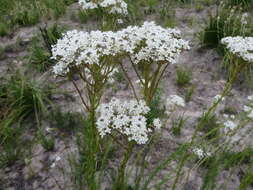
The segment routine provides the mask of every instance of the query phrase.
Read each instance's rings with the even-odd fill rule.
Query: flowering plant
[[[128,14],[128,8],[127,3],[123,0],[79,0],[79,4],[82,8],[83,13],[88,16],[91,15],[97,15],[99,16],[98,21],[101,21],[101,28],[104,30],[115,30],[124,23],[124,20]]]
[[[237,56],[247,62],[253,62],[253,37],[247,37],[237,36],[235,37],[226,37],[221,40],[221,43],[226,46],[226,47],[230,52],[236,56]]]
[[[85,10],[89,10],[93,9],[104,8],[109,14],[113,14],[126,15],[128,14],[127,5],[123,0],[79,0],[79,5]]]

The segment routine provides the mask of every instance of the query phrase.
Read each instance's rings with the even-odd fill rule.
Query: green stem
[[[232,87],[233,82],[235,81],[237,77],[239,72],[244,68],[244,65],[237,65],[237,66],[234,70],[231,77],[228,81],[219,100],[210,107],[206,113],[203,113],[208,116],[215,110],[218,105],[222,100],[225,96],[227,96],[230,91]],[[184,165],[184,164],[189,157],[186,150],[182,156],[182,158],[180,161],[176,175],[176,178],[173,184],[172,190],[175,190],[177,186],[178,181],[181,173],[182,168]],[[194,144],[194,141],[200,128],[203,126],[204,121],[204,117],[201,117],[201,119],[197,125],[191,140],[189,148],[190,147]]]
[[[130,142],[129,141],[128,147],[125,153],[124,152],[124,157],[119,167],[118,176],[117,184],[117,188],[115,189],[123,189],[121,188],[125,186],[125,171],[127,164],[127,163],[131,156],[131,154],[133,150],[133,146],[134,144]]]

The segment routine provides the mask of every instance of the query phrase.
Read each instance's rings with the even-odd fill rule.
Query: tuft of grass
[[[39,72],[43,72],[47,70],[52,64],[52,60],[50,58],[50,54],[47,50],[47,49],[38,46],[38,41],[36,40],[34,40],[29,50],[30,50],[29,63],[39,71]]]
[[[64,33],[64,28],[55,23],[51,26],[47,27],[48,26],[38,28],[40,29],[40,33],[43,39],[44,44],[46,48],[47,48],[50,53],[51,51],[52,45],[56,44],[58,39],[60,39],[62,36],[63,31]]]
[[[190,70],[182,68],[178,68],[176,71],[176,84],[181,87],[190,84],[190,83],[192,79],[192,72]]]
[[[220,125],[217,118],[214,114],[210,115],[204,114],[201,119],[203,121],[201,130],[204,132],[205,132],[205,137],[210,140],[219,140],[217,139],[219,136],[219,132],[221,127],[221,123]]]
[[[81,23],[86,23],[90,17],[89,16],[86,11],[82,10],[78,10],[78,17]]]
[[[226,2],[227,6],[240,6],[243,10],[247,10],[253,7],[253,1],[251,0],[227,0]]]
[[[0,145],[1,149],[0,162],[0,167],[4,167],[12,164],[16,161],[22,159],[22,156],[26,149],[24,147],[25,143],[22,136],[25,131],[25,127],[21,125],[26,119],[36,118],[36,121],[38,121],[40,115],[44,114],[47,110],[46,104],[51,102],[49,100],[50,90],[46,87],[42,85],[42,84],[27,78],[23,73],[17,72],[8,79],[2,79],[0,89]],[[28,117],[32,115],[34,117]]]
[[[253,149],[250,147],[249,147],[239,152],[224,152],[223,155],[224,164],[224,168],[228,169],[238,165],[239,163],[242,164],[250,164],[253,160]]]
[[[219,160],[216,158],[211,158],[213,159],[208,159],[205,163],[205,165],[207,165],[207,169],[206,173],[204,177],[203,184],[201,188],[201,189],[206,190],[216,189],[216,181],[217,181],[216,179],[219,174],[220,170]],[[208,166],[207,163],[206,162],[208,161]]]
[[[49,118],[52,125],[53,126],[58,129],[62,132],[67,133],[65,134],[70,134],[75,131],[83,127],[83,117],[81,113],[63,112],[58,108],[56,109],[51,111]]]
[[[124,75],[122,71],[117,71],[119,72],[115,72],[114,75],[115,80],[119,83],[121,83],[125,81],[125,79]]]
[[[148,112],[146,116],[147,120],[147,125],[150,125],[155,118],[160,118],[164,117],[165,113],[165,107],[161,107],[161,96],[162,92],[161,88],[158,88],[156,92],[150,105],[149,104],[150,110],[149,112]]]
[[[0,22],[0,37],[2,37],[8,35],[10,30],[9,27],[9,25],[4,22]]]
[[[0,48],[0,60],[4,59],[5,57],[5,47],[4,49],[1,45]]]
[[[7,119],[7,120],[13,116],[15,118],[13,122],[10,122],[10,124],[23,118],[23,119],[27,117],[31,114],[37,116],[40,114],[44,114],[47,110],[46,104],[50,103],[49,97],[51,93],[51,91],[49,87],[42,84],[43,81],[38,82],[29,78],[19,71],[9,78],[11,79],[2,80],[2,85],[0,89],[0,118],[3,120]]]
[[[171,129],[173,134],[177,136],[181,135],[181,130],[184,126],[186,121],[187,121],[187,119],[186,117],[185,119],[183,114],[182,116],[180,116],[172,121],[172,127]]]
[[[43,72],[47,70],[54,63],[52,59],[51,58],[52,53],[51,52],[52,45],[56,44],[58,39],[62,37],[62,33],[64,30],[63,28],[56,24],[53,25],[48,27],[46,26],[42,28],[41,26],[40,29],[40,35],[32,40],[32,44],[30,48],[28,49],[30,50],[29,63],[31,63],[39,72]],[[41,37],[43,42],[44,43],[40,44],[40,41]]]
[[[38,133],[38,138],[39,142],[46,151],[53,151],[55,146],[55,139],[52,137],[48,137],[44,135],[42,131],[39,130]]]
[[[220,53],[224,53],[224,47],[220,44],[220,40],[225,37],[228,36],[250,36],[252,32],[252,28],[251,28],[250,24],[245,24],[241,21],[242,15],[241,9],[237,7],[227,7],[226,4],[221,4],[218,8],[215,15],[211,15],[210,14],[208,23],[204,28],[203,32],[200,33],[200,39],[202,44],[207,47],[214,48],[218,48],[218,49]]]
[[[14,9],[13,12],[11,23],[13,24],[17,24],[21,26],[30,26],[35,24],[39,22],[40,18],[40,15],[35,3],[27,2],[21,2],[17,1]]]
[[[5,122],[4,122],[0,120],[0,124],[1,128],[0,133],[0,145],[1,149],[0,156],[0,168],[7,167],[13,165],[16,161],[21,159],[23,155],[24,148],[23,141],[21,137],[22,133],[23,133],[23,129],[18,125],[11,127],[7,126],[6,128],[5,124],[6,125],[8,121],[6,119]],[[17,119],[15,118],[9,118],[12,119]]]
[[[185,89],[185,93],[184,98],[186,102],[190,102],[192,98],[192,96],[196,87],[193,85]]]
[[[238,189],[241,190],[247,190],[248,187],[253,186],[253,173],[252,171],[248,171],[243,177],[241,181],[240,185]]]

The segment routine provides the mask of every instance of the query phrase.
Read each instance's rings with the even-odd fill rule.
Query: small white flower
[[[226,132],[232,130],[234,130],[236,127],[237,126],[233,121],[229,120],[224,123],[225,129]]]
[[[79,0],[79,4],[84,10],[95,9],[100,7],[104,8],[107,13],[112,14],[126,15],[128,14],[127,5],[123,0],[99,0],[95,2],[89,1],[91,0]]]
[[[53,168],[57,165],[55,164],[57,163],[53,162],[50,167]]]
[[[228,114],[223,114],[223,117],[227,119],[229,117]]]
[[[153,125],[157,128],[155,129],[160,129],[162,125],[161,121],[159,121],[161,120],[157,118],[153,120]]]
[[[57,155],[55,159],[56,162],[61,160],[61,157]]]
[[[49,133],[53,131],[53,128],[47,127],[45,130]]]
[[[142,84],[141,85],[145,84],[145,80],[143,79],[141,80],[136,80],[137,85],[138,84]],[[151,82],[148,83],[148,88],[151,86]]]
[[[249,114],[247,116],[251,119],[253,119],[253,110],[251,110]]]
[[[185,102],[183,98],[177,95],[170,95],[167,99],[166,106],[169,111],[174,109],[176,107],[185,107]]]
[[[245,111],[243,112],[248,112],[252,110],[252,108],[248,106],[244,105],[243,110]]]
[[[117,19],[117,23],[119,24],[123,24],[123,20],[121,19]]]
[[[233,37],[229,36],[222,39],[221,38],[221,43],[224,45],[226,45],[226,48],[233,54],[241,58],[245,61],[250,63],[253,62],[253,37],[247,37],[237,36]],[[253,100],[253,96],[248,96],[251,98],[248,100]]]
[[[224,101],[226,99],[224,97],[221,99],[221,95],[217,94],[219,95],[217,95],[213,98],[214,100],[214,102],[216,102],[220,99],[222,100],[220,101]]]
[[[192,150],[194,154],[198,156],[199,159],[202,159],[206,157],[210,157],[211,155],[211,153],[209,152],[207,152],[202,149],[198,148],[195,148]]]
[[[251,101],[253,100],[253,95],[251,95],[246,98]]]

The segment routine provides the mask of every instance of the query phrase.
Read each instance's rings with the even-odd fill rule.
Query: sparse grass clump
[[[249,9],[253,7],[253,1],[251,0],[227,0],[226,3],[228,6],[239,6],[243,8],[245,10]]]
[[[219,124],[218,120],[215,114],[210,115],[204,114],[201,119],[202,121],[202,126],[201,130],[205,132],[205,137],[210,140],[215,141],[217,141],[219,137],[219,133],[221,126],[221,124]]]
[[[176,71],[176,84],[181,87],[190,84],[192,77],[192,73],[189,69],[179,68]]]
[[[17,74],[12,75],[9,79],[1,80],[0,95],[0,145],[1,153],[0,166],[6,166],[12,164],[17,160],[22,158],[21,154],[22,155],[25,150],[25,144],[22,136],[26,128],[22,125],[24,121],[33,118],[32,122],[39,120],[39,116],[45,113],[47,109],[47,105],[46,105],[49,101],[48,97],[51,91],[44,86],[44,85],[30,79],[29,79],[20,72],[15,73]]]
[[[180,116],[172,121],[172,127],[171,129],[173,134],[177,136],[181,135],[181,131],[184,126],[186,121],[187,121],[187,118],[183,117],[185,116],[183,115],[181,116]]]
[[[30,26],[35,24],[39,22],[40,16],[40,15],[35,3],[27,2],[23,2],[17,1],[14,6],[14,9],[12,13],[12,17],[11,24],[13,25],[17,24],[21,26]]]
[[[48,27],[47,26],[43,27],[40,28],[40,32],[38,37],[34,37],[32,43],[31,47],[29,48],[30,52],[29,61],[39,72],[43,72],[47,70],[49,67],[53,65],[54,61],[50,58],[52,54],[51,51],[52,45],[56,44],[57,40],[62,37],[63,28],[56,24],[53,25]]]
[[[36,24],[42,20],[44,19],[53,18],[57,19],[65,13],[67,6],[74,2],[74,0],[56,0],[58,1],[52,0],[40,0],[36,1],[32,0],[3,0],[3,2],[1,2],[0,8],[1,12],[0,19],[0,36],[4,36],[8,34],[9,34],[9,32],[14,30],[18,27],[21,26],[31,26]]]
[[[185,90],[185,93],[184,98],[186,102],[190,102],[194,93],[194,91],[196,87],[193,85],[189,87],[188,86]]]
[[[204,29],[204,31],[200,33],[200,38],[203,45],[208,47],[217,48],[219,49],[219,52],[224,53],[224,47],[220,44],[220,40],[225,37],[228,36],[250,36],[252,32],[251,23],[250,25],[251,20],[247,14],[243,14],[240,8],[238,7],[226,7],[226,4],[222,3],[221,3],[218,8],[215,15],[211,15],[209,16],[209,20],[207,24]]]
[[[52,126],[60,130],[60,132],[63,132],[67,134],[70,134],[75,131],[83,127],[83,115],[82,117],[81,113],[63,112],[58,108],[58,109],[52,111],[49,117]]]
[[[39,130],[38,133],[38,140],[39,142],[46,151],[53,151],[55,146],[55,141],[54,137],[52,137],[48,135],[43,134],[43,132]]]
[[[7,23],[3,22],[0,20],[0,37],[2,37],[8,35],[9,31],[9,25]]]

